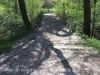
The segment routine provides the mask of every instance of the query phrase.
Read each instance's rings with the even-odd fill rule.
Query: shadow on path
[[[0,75],[35,75],[39,75],[37,71],[42,69],[43,62],[47,61],[50,57],[51,53],[51,51],[54,51],[57,55],[58,59],[59,58],[63,65],[66,70],[64,73],[64,75],[75,75],[75,73],[73,73],[73,71],[66,58],[64,57],[62,52],[58,49],[54,48],[52,44],[45,34],[55,35],[59,37],[67,37],[71,35],[71,33],[70,33],[65,30],[62,30],[66,27],[56,18],[58,17],[52,16],[44,15],[44,18],[40,28],[35,32],[37,33],[31,33],[27,36],[23,38],[22,39],[17,41],[16,46],[13,48],[12,48],[10,53],[7,53],[0,55]],[[57,32],[61,31],[65,33],[62,35],[61,35]],[[33,70],[35,72],[37,72],[37,74],[31,74]],[[58,73],[56,74],[52,74],[54,75],[58,75]],[[63,58],[64,60],[61,59]],[[48,65],[50,64],[45,64]],[[44,74],[39,74],[42,75]],[[34,38],[36,39],[33,39]],[[32,71],[31,70],[32,68]]]

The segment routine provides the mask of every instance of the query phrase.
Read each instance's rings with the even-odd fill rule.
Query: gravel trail
[[[16,41],[13,47],[11,48],[9,53],[7,53],[0,55],[0,75],[100,75],[100,55],[95,53],[94,51],[90,50],[87,48],[80,46],[81,42],[80,40],[81,38],[73,33],[69,32],[69,31],[65,26],[59,19],[59,18],[53,15],[48,14],[44,14],[43,20],[41,24],[41,27],[34,32],[32,32],[27,36],[20,39]]]

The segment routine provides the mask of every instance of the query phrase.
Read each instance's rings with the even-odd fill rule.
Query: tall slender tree
[[[90,27],[91,14],[90,1],[91,0],[84,0],[83,4],[84,2],[84,23],[83,30],[84,34],[89,36],[89,38],[91,34]]]
[[[18,0],[19,5],[22,17],[24,23],[27,30],[33,29],[32,28],[32,27],[30,23],[28,18],[26,9],[25,2],[24,0]]]

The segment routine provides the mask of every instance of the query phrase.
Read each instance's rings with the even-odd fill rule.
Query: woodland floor
[[[10,52],[0,55],[0,75],[100,75],[100,55],[98,54],[96,54],[96,52],[86,47],[83,47],[80,45],[82,41],[81,42],[81,38],[73,33],[69,32],[69,31],[61,21],[60,21],[58,17],[48,14],[44,14],[43,20],[40,27],[35,32],[31,32],[28,36],[22,38],[16,41],[14,45],[10,50]]]

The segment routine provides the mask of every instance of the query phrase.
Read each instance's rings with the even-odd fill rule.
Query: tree
[[[26,28],[28,30],[32,29],[32,27],[30,23],[28,18],[26,9],[25,2],[24,0],[18,0],[19,5],[21,13],[22,18]]]
[[[84,23],[83,30],[84,34],[89,36],[90,38],[91,31],[90,30],[90,26],[91,14],[90,4],[90,0],[84,0]]]

